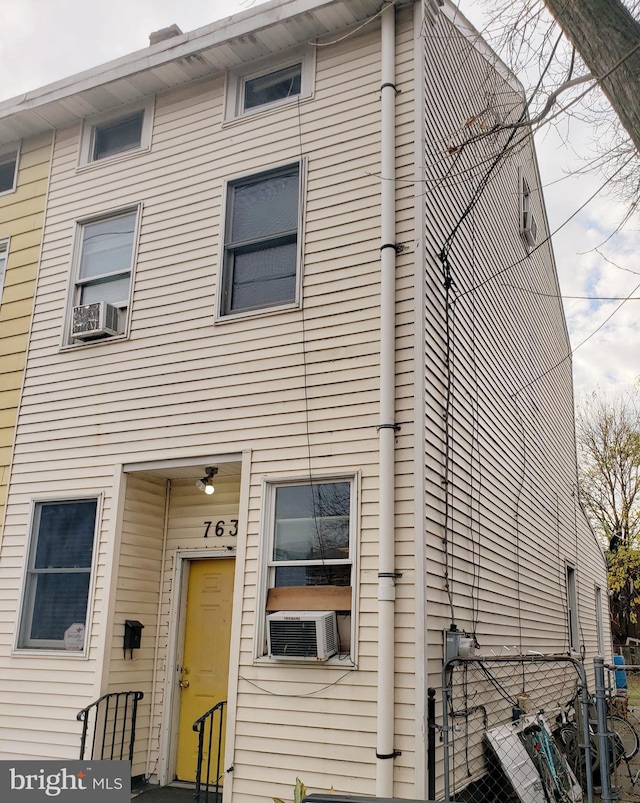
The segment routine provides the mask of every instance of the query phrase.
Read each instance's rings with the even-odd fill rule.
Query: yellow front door
[[[193,723],[217,703],[227,698],[233,583],[235,559],[209,559],[190,562],[188,584],[184,648],[182,664],[182,674],[176,772],[176,778],[185,781],[195,781],[198,747],[198,735],[193,730]],[[217,750],[217,720],[214,724],[214,743],[212,751],[212,764],[214,773]]]

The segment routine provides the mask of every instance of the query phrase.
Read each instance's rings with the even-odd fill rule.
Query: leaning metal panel
[[[442,685],[443,721],[441,735],[444,757],[444,799],[464,803],[543,803],[552,800],[574,803],[593,800],[593,764],[598,759],[589,734],[586,679],[582,664],[566,656],[527,655],[503,657],[457,657],[445,664]]]

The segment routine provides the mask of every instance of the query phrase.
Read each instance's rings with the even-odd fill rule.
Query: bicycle
[[[584,778],[585,768],[585,755],[583,731],[576,715],[576,701],[579,697],[579,693],[566,703],[564,711],[556,718],[557,725],[554,731],[554,736],[560,745],[571,768],[578,778]],[[613,772],[623,760],[629,769],[629,761],[638,751],[639,743],[638,736],[633,727],[625,718],[616,714],[607,715],[608,753],[609,772]],[[597,781],[601,761],[596,709],[591,699],[588,706],[589,718],[588,723],[591,769],[594,777]]]
[[[581,790],[566,761],[548,730],[548,726],[542,716],[538,715],[534,721],[524,727],[520,733],[520,738],[533,762],[541,781],[544,795],[547,803],[572,803],[582,799]]]

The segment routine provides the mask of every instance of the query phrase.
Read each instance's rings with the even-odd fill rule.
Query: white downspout
[[[379,437],[379,567],[378,590],[378,662],[376,772],[376,797],[393,798],[394,756],[394,713],[395,691],[394,667],[395,651],[395,539],[394,514],[395,468],[394,464],[395,426],[395,263],[396,253],[395,230],[395,10],[393,3],[382,13],[381,24],[381,290],[380,313],[380,414]]]

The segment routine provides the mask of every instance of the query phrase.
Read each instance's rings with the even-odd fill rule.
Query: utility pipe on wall
[[[394,516],[395,469],[394,460],[395,434],[395,275],[396,248],[395,235],[395,96],[395,7],[391,2],[381,17],[381,280],[380,325],[380,414],[379,437],[379,536],[377,709],[376,776],[376,797],[393,797],[394,751],[394,712],[395,690],[394,671],[395,649],[395,539]]]

